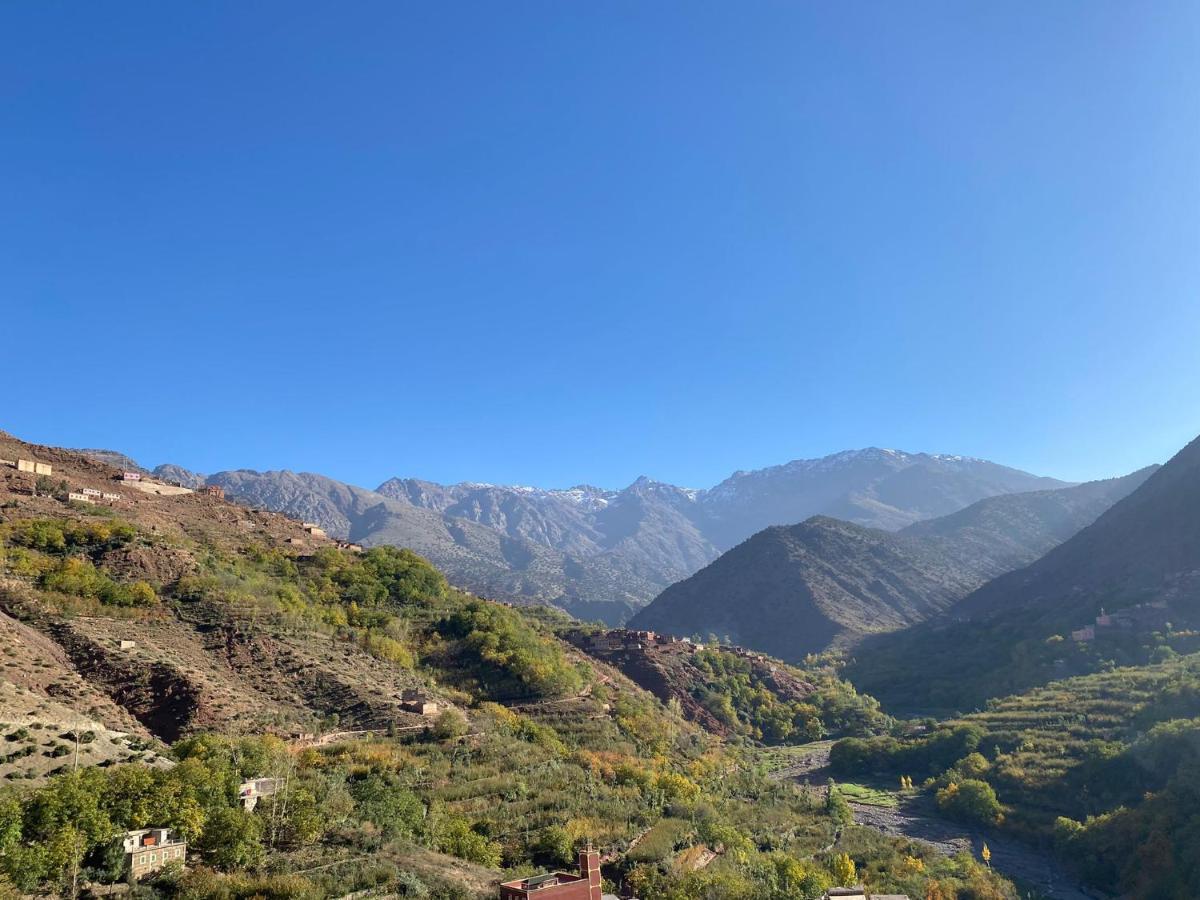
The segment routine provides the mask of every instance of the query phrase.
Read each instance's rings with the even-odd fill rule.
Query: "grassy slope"
[[[196,812],[193,862],[233,869],[254,863],[263,849],[278,871],[313,871],[332,862],[349,867],[363,853],[403,871],[419,872],[435,850],[486,863],[461,873],[462,883],[479,891],[497,864],[514,873],[557,863],[549,838],[596,839],[610,855],[609,875],[626,874],[649,900],[710,894],[732,897],[795,896],[800,876],[807,896],[829,882],[828,853],[801,863],[829,842],[835,827],[822,806],[794,786],[770,782],[736,749],[711,738],[615,671],[587,660],[554,637],[541,612],[512,610],[456,593],[419,559],[378,551],[361,558],[334,549],[282,517],[249,512],[203,496],[128,495],[119,513],[133,528],[115,527],[111,511],[68,504],[54,495],[81,486],[111,487],[111,469],[53,448],[29,448],[3,438],[0,453],[53,460],[60,485],[46,485],[37,497],[24,494],[22,480],[4,473],[0,525],[7,582],[3,598],[22,642],[53,642],[54,685],[84,678],[91,691],[67,698],[75,714],[114,718],[165,738],[217,729],[251,734],[270,726],[313,728],[356,725],[382,729],[364,741],[311,749],[252,743],[232,755],[242,768],[190,743],[186,763],[157,775],[161,791],[213,785]],[[0,811],[19,824],[0,833],[14,875],[53,887],[110,832],[147,822],[126,799],[129,780],[118,765],[88,790],[105,808],[81,833],[42,853],[45,835],[71,835],[74,775],[51,778],[45,788],[0,794]],[[265,753],[295,772],[296,787],[319,814],[285,828],[278,840],[250,836],[257,853],[232,855],[229,833],[205,825],[234,815],[236,778],[257,774],[245,760]],[[926,874],[905,869],[906,843],[872,837],[855,851],[881,887],[920,889],[932,877],[1008,896],[1005,885],[983,870],[931,858]],[[400,688],[418,684],[465,714],[465,736],[402,730],[414,722],[394,701]],[[392,820],[354,792],[375,778],[391,798],[415,797],[421,815],[406,837],[379,831]],[[666,816],[688,823],[646,859],[626,860],[624,849]],[[701,872],[678,871],[672,854],[703,846],[724,851]],[[337,867],[306,877],[312,897],[350,885]],[[62,795],[70,800],[53,831],[44,811]],[[51,697],[51,682],[26,687],[35,709]],[[188,783],[188,766],[225,766]],[[266,807],[247,819],[266,834]],[[488,703],[495,698],[525,704],[510,710]],[[246,882],[245,892],[264,892],[268,885]]]

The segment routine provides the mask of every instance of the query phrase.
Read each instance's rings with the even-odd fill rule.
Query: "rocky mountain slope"
[[[728,552],[689,579],[673,585],[631,619],[630,626],[687,635],[715,634],[790,661],[870,633],[894,631],[945,611],[989,579],[1035,559],[1081,529],[1150,476],[1153,467],[1124,477],[1056,490],[1007,495],[982,500],[952,515],[917,523],[894,534],[819,515],[794,526],[768,528]]]
[[[909,453],[890,449],[870,448],[863,450],[842,452],[818,459],[796,461],[755,471],[736,473],[700,497],[704,509],[705,531],[719,548],[727,549],[767,526],[799,522],[813,515],[823,515],[869,527],[895,531],[916,521],[946,515],[990,496],[1064,487],[1066,483],[1034,475],[984,460],[943,454]]]
[[[837,515],[864,526],[890,529],[953,511],[985,497],[1064,484],[982,460],[868,448],[751,472],[738,472],[711,490],[691,490],[641,477],[621,491],[583,485],[560,490],[472,483],[445,485],[414,479],[388,479],[373,492],[312,473],[232,471],[205,476],[168,464],[154,470],[162,478],[189,486],[206,482],[223,486],[229,498],[317,523],[332,535],[368,545],[397,544],[426,555],[458,585],[480,594],[520,602],[553,603],[581,617],[619,623],[669,585],[687,577],[763,526],[797,521],[816,514]]]
[[[1153,634],[1172,634],[1200,622],[1200,437],[1079,533],[1027,566],[989,581],[964,599],[953,609],[953,618],[936,620],[905,634],[884,637],[865,645],[853,672],[861,685],[872,685],[890,701],[903,695],[911,703],[960,708],[976,704],[989,697],[1022,690],[1068,674],[1094,671],[1112,662],[1142,662],[1157,650]],[[1111,625],[1094,621],[1103,610],[1122,621]],[[1081,631],[1078,640],[1071,640],[1072,631]]]

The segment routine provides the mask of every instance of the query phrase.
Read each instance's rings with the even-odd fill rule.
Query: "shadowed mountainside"
[[[874,687],[889,703],[917,706],[966,709],[992,697],[1020,691],[1064,676],[1092,672],[1112,663],[1145,663],[1154,649],[1148,638],[1155,631],[1186,628],[1200,620],[1200,438],[1191,442],[1133,492],[1112,507],[1087,528],[1030,565],[997,578],[979,588],[954,608],[954,619],[942,619],[904,633],[868,642],[850,672],[861,687]],[[1126,619],[1124,626],[1097,629],[1096,638],[1073,642],[1064,641],[1070,631],[1091,624],[1102,610]]]
[[[922,621],[948,609],[992,577],[1034,560],[1090,523],[1108,507],[1142,483],[1154,471],[1152,467],[1125,477],[1067,488],[988,498],[956,513],[891,533],[825,517],[814,517],[794,526],[766,528],[690,578],[672,586],[632,618],[630,626],[678,634],[727,636],[734,642],[792,660],[871,633],[894,631]]]

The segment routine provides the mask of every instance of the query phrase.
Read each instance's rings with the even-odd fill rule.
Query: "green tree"
[[[375,824],[388,838],[409,837],[415,835],[422,826],[425,815],[425,808],[421,801],[405,787],[397,782],[390,776],[373,774],[351,783],[350,791],[357,804],[359,817]]]
[[[469,724],[464,714],[454,707],[447,707],[438,714],[432,728],[432,733],[438,740],[449,740],[465,735],[469,729]]]
[[[206,821],[200,843],[200,848],[215,865],[226,870],[236,870],[257,867],[263,860],[264,850],[262,843],[263,827],[261,819],[239,808],[223,807],[215,810]]]
[[[566,865],[572,862],[574,855],[574,847],[572,839],[565,829],[560,826],[554,825],[545,828],[541,831],[534,846],[534,851],[551,864]]]
[[[966,779],[958,783],[953,782],[937,792],[936,798],[939,809],[948,815],[963,821],[985,825],[995,824],[1002,819],[1002,807],[992,786],[986,782],[975,779]]]
[[[488,867],[496,867],[500,865],[502,854],[500,845],[473,830],[468,821],[456,816],[445,818],[441,824],[438,835],[438,849],[442,852]]]
[[[834,781],[830,779],[828,783],[826,802],[826,812],[838,825],[849,825],[853,823],[853,814],[851,808]]]

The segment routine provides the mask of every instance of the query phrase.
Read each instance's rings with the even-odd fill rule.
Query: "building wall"
[[[501,885],[500,894],[501,900],[525,900],[530,897],[536,900],[578,900],[590,900],[589,886],[586,881],[581,880],[527,891],[520,888],[512,888]]]
[[[575,880],[551,886],[529,890],[518,887],[500,886],[500,900],[525,900],[529,897],[538,900],[602,900],[602,883],[599,852],[590,849],[579,852],[579,876],[571,876],[566,873],[557,873],[565,877],[574,877]]]
[[[136,878],[140,878],[148,874],[158,871],[170,863],[177,861],[181,863],[186,859],[186,844],[179,843],[159,846],[139,847],[130,854],[130,872]]]

